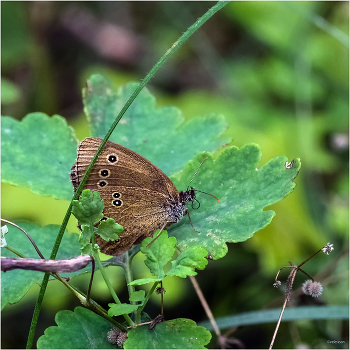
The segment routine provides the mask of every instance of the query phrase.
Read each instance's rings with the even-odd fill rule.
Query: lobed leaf
[[[89,225],[82,225],[82,229],[81,233],[79,237],[79,241],[81,245],[81,248],[84,254],[91,254],[91,239],[92,235],[96,229],[94,227],[94,230],[92,231]]]
[[[78,222],[82,225],[88,225],[92,224],[93,225],[99,222],[103,217],[104,202],[101,198],[100,193],[97,191],[92,192],[88,188],[82,191],[79,200],[73,200],[72,214],[77,218]]]
[[[143,285],[143,284],[159,282],[163,279],[161,278],[145,278],[141,279],[137,279],[127,284],[132,286],[139,285]]]
[[[186,278],[188,276],[193,276],[197,275],[195,268],[203,270],[208,263],[207,257],[208,253],[205,249],[199,246],[191,246],[183,251],[178,257],[175,261],[172,261],[172,266],[170,270],[165,274],[171,276],[177,276],[182,278]]]
[[[93,248],[91,243],[87,243],[89,244],[82,245],[81,248],[81,253],[87,255],[93,255]],[[98,248],[99,247],[96,247],[96,251]]]
[[[123,315],[124,314],[129,314],[134,311],[138,309],[139,305],[133,305],[124,303],[120,304],[110,303],[107,305],[111,308],[108,311],[108,315],[112,317],[115,316]]]
[[[67,123],[65,119],[57,115],[50,117],[43,113],[29,113],[22,121],[18,121],[10,117],[1,117],[1,148],[2,152],[1,163],[1,180],[16,186],[29,186],[32,192],[44,196],[50,196],[60,199],[71,199],[73,195],[73,188],[70,181],[70,170],[76,159],[77,142],[74,131]]]
[[[143,240],[140,251],[146,255],[145,264],[149,269],[153,276],[154,276],[162,280],[165,276],[164,271],[164,267],[171,259],[175,252],[176,237],[168,237],[167,231],[162,231],[159,236],[158,230],[154,235]]]
[[[214,114],[193,118],[185,122],[180,110],[174,107],[167,107],[157,108],[155,98],[147,89],[143,89],[124,115],[115,131],[111,135],[110,140],[129,148],[145,157],[167,174],[172,174],[182,169],[187,162],[203,151],[215,151],[230,140],[221,136],[227,128],[227,124],[223,116]],[[100,75],[92,75],[87,82],[87,88],[83,90],[84,109],[90,125],[92,136],[103,138],[117,115],[139,83],[131,83],[116,90],[112,89],[109,81]]]
[[[24,296],[33,284],[42,282],[43,272],[22,270],[17,269],[5,272],[1,272],[1,307],[4,308],[7,303],[16,303]],[[15,222],[28,233],[36,243],[45,258],[49,258],[56,237],[60,227],[57,225],[49,225],[44,227],[40,227],[31,222]],[[18,251],[28,258],[36,258],[40,259],[34,248],[26,236],[20,230],[8,224],[8,233],[6,237],[7,242],[10,247]],[[57,255],[57,259],[67,259],[81,255],[80,246],[77,233],[66,233],[63,238],[62,243]],[[76,272],[59,274],[62,276],[72,277],[82,273],[82,271],[91,271],[91,264],[84,269]],[[2,247],[1,252],[1,256],[6,257],[17,257],[15,254]]]
[[[145,291],[143,290],[139,290],[141,291],[136,291],[132,292],[129,298],[130,301],[133,302],[137,302],[141,301],[142,302],[145,298]]]
[[[123,232],[123,227],[115,222],[115,220],[111,218],[109,218],[106,220],[101,222],[99,225],[96,233],[102,237],[103,239],[107,241],[112,240],[117,240],[119,236],[118,234]]]
[[[175,320],[166,321],[159,324],[152,330],[145,326],[136,327],[128,332],[128,337],[124,344],[124,349],[205,349],[205,345],[209,343],[211,336],[210,332],[203,327],[198,327],[194,321],[187,319],[173,319]]]
[[[261,151],[257,145],[251,144],[238,148],[233,146],[225,148],[216,160],[210,153],[203,153],[193,161],[189,162],[182,172],[171,178],[178,189],[183,189],[197,169],[199,164],[207,157],[208,159],[199,170],[191,184],[196,189],[214,195],[220,199],[219,204],[214,197],[196,191],[196,197],[200,203],[200,208],[196,210],[189,208],[193,228],[186,216],[177,224],[170,226],[168,230],[170,235],[177,237],[177,246],[182,251],[191,246],[200,245],[205,248],[213,259],[219,259],[227,253],[227,247],[226,242],[240,242],[252,237],[254,233],[267,226],[275,215],[273,210],[264,211],[263,209],[281,200],[292,191],[295,186],[293,180],[297,175],[301,165],[299,159],[295,159],[292,166],[286,167],[287,158],[283,156],[272,159],[258,170],[258,165],[261,158]]]
[[[91,311],[81,307],[75,307],[74,312],[67,310],[60,311],[56,314],[55,319],[57,326],[52,326],[47,328],[42,336],[37,340],[37,349],[114,349],[117,347],[108,342],[107,337],[107,332],[113,328],[110,322]]]
[[[226,147],[216,160],[210,153],[198,154],[205,149],[214,151],[225,142],[221,136],[226,126],[223,118],[218,116],[197,117],[185,122],[176,107],[156,108],[154,97],[145,89],[132,105],[118,127],[118,133],[113,133],[111,140],[123,144],[146,157],[170,175],[184,167],[183,171],[171,176],[179,191],[184,191],[204,156],[209,158],[199,170],[192,183],[196,189],[215,195],[220,199],[220,203],[210,196],[196,192],[201,205],[198,211],[189,208],[194,230],[186,217],[177,224],[169,227],[169,234],[177,238],[178,248],[182,251],[191,246],[200,245],[206,248],[210,256],[216,259],[223,257],[227,251],[226,242],[240,242],[252,237],[254,233],[268,225],[275,214],[272,210],[264,211],[264,208],[277,202],[291,192],[295,185],[293,181],[300,168],[300,160],[296,159],[292,168],[285,168],[287,157],[277,157],[258,169],[261,153],[258,145],[247,145],[239,149],[235,147]],[[5,181],[18,185],[31,185],[33,192],[54,196],[58,198],[70,198],[73,192],[69,179],[70,169],[75,160],[76,150],[76,142],[72,131],[59,115],[50,118],[40,112],[29,115],[19,122],[7,117],[3,118],[2,138],[3,162],[2,176]],[[107,81],[100,75],[93,75],[88,82],[88,87],[84,92],[85,109],[89,119],[93,135],[103,137],[111,122],[133,90],[135,85],[130,84],[114,92]],[[156,268],[153,262],[156,273],[162,274],[161,268]],[[52,159],[59,159],[55,162],[56,169],[52,164]],[[27,165],[29,158],[34,166]],[[41,134],[45,135],[40,142]],[[53,181],[48,175],[53,176]]]

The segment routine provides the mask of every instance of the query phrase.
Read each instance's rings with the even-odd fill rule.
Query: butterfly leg
[[[158,238],[163,230],[167,225],[169,223],[164,223],[162,227],[157,235],[147,246],[148,247]]]
[[[200,233],[200,231],[196,230],[193,225],[190,217],[188,209],[185,210],[185,216],[187,213],[189,220],[189,221],[191,225],[195,232]]]

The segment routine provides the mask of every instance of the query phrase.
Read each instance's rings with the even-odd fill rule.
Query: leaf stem
[[[123,265],[124,272],[128,290],[129,296],[130,298],[131,294],[135,291],[135,289],[133,285],[129,285],[129,283],[133,281],[133,278],[131,266],[131,259],[130,259],[128,251],[126,251],[124,255],[124,259],[125,263]],[[137,324],[142,320],[138,320],[138,314],[136,309],[133,313],[134,313],[135,324],[136,323]],[[134,305],[137,303],[131,300],[131,304]]]
[[[94,256],[96,262],[99,269],[100,270],[106,284],[114,300],[117,304],[121,304],[121,302],[115,292],[112,285],[111,284],[99,258],[98,254],[97,252]],[[127,314],[125,314],[123,315],[125,319],[129,324],[131,326],[135,324]]]
[[[109,321],[120,329],[125,332],[127,331],[127,327],[126,327],[108,315],[108,314],[105,309],[93,300],[90,298],[88,301],[84,294],[84,293],[81,292],[76,288],[70,285],[71,289],[72,289],[76,291],[76,293],[80,294],[79,298],[81,302],[84,306],[97,313],[102,317]]]
[[[158,282],[155,282],[150,290],[147,294],[143,302],[141,307],[137,310],[138,314],[138,316],[141,320],[141,314],[145,306],[153,293],[157,286],[160,282],[161,281],[156,281]]]
[[[3,248],[5,248],[13,253],[18,256],[22,258],[25,258],[25,256],[19,252],[14,249],[10,248],[12,247],[7,246],[5,247]]]
[[[1,219],[1,221],[3,221],[17,228],[25,234],[26,236],[30,241],[37,252],[41,259],[44,259],[44,257],[40,251],[36,244],[29,234],[19,226],[12,222],[4,219]]]
[[[121,302],[116,294],[112,285],[101,262],[98,251],[99,250],[94,247],[96,246],[95,241],[95,234],[93,233],[92,236],[92,254],[106,284],[116,304],[121,304]],[[134,323],[131,319],[127,314],[123,314],[124,318],[128,322],[131,327]],[[91,219],[90,226],[90,231],[94,232],[94,223]]]
[[[125,256],[125,264],[123,265],[125,277],[127,284],[127,285],[129,296],[135,291],[135,289],[133,285],[129,285],[129,283],[133,281],[133,277],[131,267],[131,260],[129,256],[128,252],[125,252],[124,258]],[[133,304],[135,304],[135,302],[130,302]]]
[[[33,314],[33,315],[30,328],[26,346],[26,349],[31,349],[33,344],[34,337],[37,324],[40,311],[45,292],[50,274],[46,272],[42,281],[41,286],[38,297]]]

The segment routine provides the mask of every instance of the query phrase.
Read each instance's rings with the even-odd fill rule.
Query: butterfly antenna
[[[189,187],[190,184],[191,183],[198,172],[200,168],[203,164],[208,158],[207,156],[201,163],[198,167],[192,178],[188,184]]]
[[[194,191],[203,193],[209,195],[213,197],[220,203],[219,199],[214,195],[209,193],[194,189]]]
[[[207,156],[201,163],[198,167],[192,178],[189,183],[188,186],[189,188],[190,183],[191,183],[198,172],[200,168],[203,164],[208,158]],[[203,193],[209,195],[213,197],[220,203],[219,199],[215,196],[211,194],[198,190],[195,190],[195,191]]]

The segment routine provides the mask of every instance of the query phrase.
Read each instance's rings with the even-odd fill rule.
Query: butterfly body
[[[165,228],[172,223],[176,223],[187,213],[186,204],[191,201],[195,200],[195,193],[193,189],[179,192],[167,175],[145,158],[125,147],[115,143],[107,141],[83,188],[99,192],[104,202],[105,208],[103,213],[105,218],[112,218],[118,223],[123,226],[124,230],[118,241],[106,241],[96,235],[96,240],[102,252],[111,255],[119,255],[139,243],[145,238],[153,235],[156,230]],[[76,163],[72,166],[71,179],[75,190],[76,190],[102,140],[98,138],[86,138],[79,145]]]

